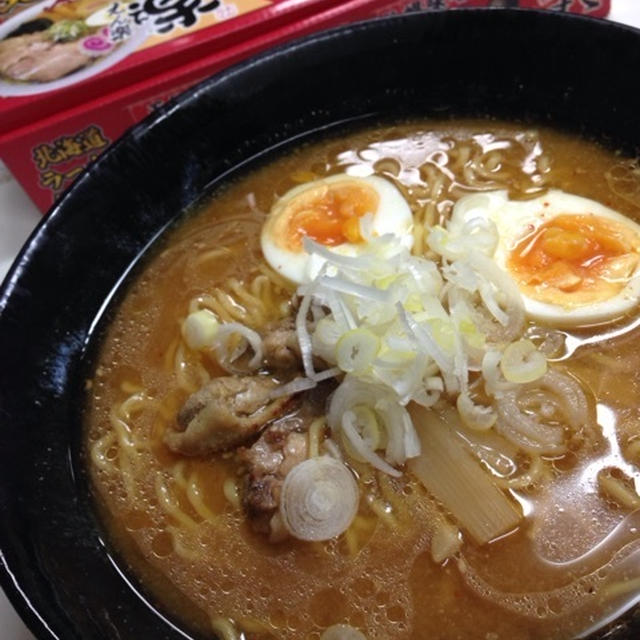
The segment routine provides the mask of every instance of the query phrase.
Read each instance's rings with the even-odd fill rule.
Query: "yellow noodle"
[[[413,204],[411,207],[413,222],[413,229],[420,228],[424,231],[425,227],[425,211],[426,205],[422,202]],[[414,233],[414,242],[417,236]]]
[[[437,201],[441,196],[444,190],[445,184],[445,176],[440,172],[438,172],[435,177],[431,184],[430,196],[433,201]]]
[[[431,199],[437,200],[442,194],[444,188],[445,180],[450,178],[449,176],[445,176],[441,167],[431,162],[427,162],[420,167],[420,172],[429,187],[429,192],[428,194]]]
[[[204,521],[212,521],[216,519],[216,515],[208,508],[203,499],[201,489],[197,481],[197,474],[195,471],[190,475],[186,493],[188,500],[200,517],[202,517]]]
[[[451,186],[449,193],[454,200],[460,199],[465,196],[474,191],[465,186],[461,185],[455,185],[455,184]]]
[[[605,173],[605,178],[611,190],[620,197],[637,206],[640,204],[640,167],[637,160],[628,160],[614,165]]]
[[[181,342],[178,346],[175,352],[174,371],[178,387],[188,394],[191,394],[198,390],[202,385],[200,380],[194,381],[189,375],[190,368],[186,359],[184,344]]]
[[[374,482],[375,478],[375,469],[370,465],[368,463],[355,461],[352,460],[351,463],[356,470],[359,477],[364,484],[368,484]]]
[[[455,172],[461,171],[471,156],[471,148],[468,144],[458,143],[451,151],[449,155],[450,159],[453,159],[452,168]]]
[[[435,179],[436,169],[437,165],[429,160],[420,165],[419,170],[420,175],[423,181],[430,187]]]
[[[214,295],[218,302],[229,318],[233,321],[244,323],[247,321],[248,313],[245,308],[237,303],[230,294],[218,288],[215,288]]]
[[[432,192],[431,187],[427,185],[428,186],[413,186],[409,188],[408,192],[410,195],[411,200],[419,202],[424,201],[432,197]]]
[[[271,630],[270,626],[254,618],[241,618],[237,620],[237,625],[245,632],[254,634],[257,633],[267,633]]]
[[[193,375],[198,381],[198,389],[204,386],[211,380],[211,376],[207,370],[203,365],[199,357],[196,362],[191,365]]]
[[[494,483],[503,488],[520,489],[524,489],[538,483],[544,475],[548,474],[550,471],[540,456],[533,456],[528,470],[514,477],[494,477]]]
[[[268,275],[260,273],[252,281],[250,285],[251,292],[261,300],[264,315],[266,320],[276,320],[290,313],[291,299],[294,291],[290,285],[283,288],[278,282],[270,280]]]
[[[158,409],[158,413],[164,421],[170,421],[175,419],[177,406],[179,403],[170,402],[170,397],[165,397],[163,402],[159,404]]]
[[[175,412],[170,415],[170,417],[163,421],[160,420],[156,420],[152,423],[149,435],[149,446],[150,450],[153,446],[157,446],[162,440],[167,427],[167,422],[171,419],[175,419]]]
[[[492,190],[497,189],[498,185],[495,180],[491,179],[482,180],[477,177],[478,171],[476,163],[464,167],[463,172],[465,180],[468,185],[473,187],[477,190]]]
[[[241,504],[240,495],[238,487],[236,480],[232,477],[228,477],[224,480],[223,487],[223,493],[228,502],[237,510],[241,510]]]
[[[314,420],[310,426],[308,432],[308,439],[309,457],[314,458],[319,456],[320,443],[323,436],[326,422],[325,417],[321,417]]]
[[[459,529],[442,516],[435,524],[431,537],[431,555],[433,560],[438,564],[453,556],[459,551],[462,544],[462,540],[459,534]]]
[[[369,506],[371,509],[386,526],[392,529],[397,528],[398,524],[396,519],[390,511],[389,506],[377,498],[371,497],[368,501]]]
[[[209,261],[214,260],[231,255],[232,251],[226,247],[208,250],[199,254],[196,260],[196,264],[199,266]]]
[[[392,158],[383,158],[375,163],[375,170],[378,172],[390,174],[389,175],[394,178],[397,178],[401,169],[398,161]]]
[[[182,541],[182,535],[180,529],[170,525],[165,528],[171,537],[173,549],[176,554],[186,560],[193,562],[197,561],[200,557],[200,554],[196,551],[184,545]]]
[[[275,280],[281,277],[274,271],[267,266],[263,269],[259,269],[260,273],[255,276],[249,285],[249,289],[254,296],[261,299],[271,296],[273,293],[282,291],[283,288],[281,283]]]
[[[186,491],[188,483],[187,479],[185,475],[185,460],[181,460],[173,465],[172,472],[172,476],[175,483],[181,488]]]
[[[431,201],[426,204],[424,208],[423,221],[425,228],[425,241],[428,236],[428,232],[430,228],[439,223],[439,213],[436,206],[435,202]]]
[[[225,307],[220,303],[218,299],[211,295],[200,295],[198,299],[199,308],[206,308],[214,313],[221,322],[232,322],[234,320]]]
[[[551,168],[551,161],[548,155],[543,153],[536,158],[536,164],[538,172],[542,174],[547,173]]]
[[[201,351],[191,349],[180,333],[180,342],[176,350],[174,361],[174,372],[180,388],[190,393],[200,388],[209,382],[211,376],[202,363]],[[199,301],[197,298],[192,300],[189,307],[191,313],[200,310]]]
[[[141,411],[146,408],[152,408],[156,405],[156,401],[152,398],[144,393],[140,391],[129,396],[118,408],[116,413],[124,420],[130,420],[132,414]]]
[[[604,470],[598,474],[598,481],[601,491],[608,497],[624,508],[631,509],[635,509],[640,508],[640,498],[635,492],[625,485],[623,481],[618,478],[612,476]]]
[[[316,180],[319,176],[314,172],[309,170],[299,169],[300,170],[295,170],[290,173],[289,176],[294,183],[302,184]]]
[[[266,264],[260,264],[258,267],[258,272],[251,281],[249,288],[252,294],[261,298],[266,295],[270,295],[274,293],[282,293],[286,286],[286,282],[278,273],[273,270]],[[288,288],[292,288],[290,284]]]
[[[142,391],[142,387],[131,382],[125,379],[120,385],[120,390],[124,393],[129,394],[127,395],[132,395],[141,391]]]
[[[603,600],[608,600],[636,592],[640,592],[640,577],[628,579],[617,581],[612,584],[605,586],[602,592],[602,596]]]
[[[419,223],[415,223],[413,227],[413,244],[412,253],[419,256],[424,255],[426,249],[425,232],[425,226]]]
[[[270,309],[274,305],[273,296],[275,293],[275,289],[280,289],[279,285],[277,285],[270,280],[269,277],[263,274],[259,274],[254,277],[249,286],[250,293],[255,297],[260,300],[261,304]]]
[[[404,497],[399,495],[392,485],[391,477],[382,472],[377,471],[376,476],[383,499],[390,505],[393,514],[401,519],[407,518],[407,509],[404,501]]]
[[[358,546],[357,535],[351,526],[344,534],[344,539],[350,556],[356,556],[359,548]]]
[[[170,343],[165,351],[164,358],[164,367],[165,371],[171,371],[174,369],[175,357],[175,353],[179,343],[180,339],[179,337],[175,337]]]
[[[123,479],[124,488],[128,498],[132,502],[137,500],[138,494],[134,480],[134,474],[132,460],[130,453],[126,448],[121,446],[118,453],[118,459],[119,469]]]
[[[625,449],[625,457],[636,464],[636,465],[640,465],[640,439],[628,443]]]
[[[344,541],[347,551],[350,556],[356,556],[360,550],[365,546],[376,525],[378,518],[377,516],[370,517],[366,517],[361,514],[357,514],[350,526],[344,534]]]
[[[325,438],[321,444],[323,452],[339,461],[343,461],[342,453],[336,442],[329,437]]]
[[[261,329],[271,320],[281,317],[280,305],[274,302],[274,289],[280,286],[270,281],[269,276],[261,273],[254,277],[248,285],[232,277],[227,283],[228,290],[217,288],[214,292],[215,296],[201,295],[191,301],[189,305],[190,313],[205,307],[210,310],[223,322],[240,322],[254,328]],[[194,376],[198,377],[202,386],[209,378],[208,372],[200,365],[195,364],[194,369]]]
[[[116,435],[114,431],[108,431],[107,433],[96,441],[91,448],[90,453],[92,461],[97,467],[110,474],[115,473],[117,469],[112,460],[107,456],[108,449],[116,444]]]
[[[161,473],[156,473],[155,485],[157,500],[160,505],[167,514],[180,524],[189,529],[195,529],[198,525],[194,520],[180,508],[175,499],[172,495],[164,480]]]
[[[293,293],[296,289],[295,285],[279,274],[272,269],[265,263],[261,262],[258,266],[258,270],[268,278],[270,282],[280,287],[284,292]]]
[[[191,473],[188,480],[185,474],[185,461],[181,460],[173,466],[172,475],[175,484],[183,490],[189,502],[196,513],[206,521],[210,521],[215,519],[215,514],[207,507],[202,498],[201,491],[197,482],[197,475],[195,471]]]
[[[358,514],[354,519],[352,523],[350,528],[356,531],[366,531],[371,529],[372,525],[371,518]]]
[[[480,170],[482,170],[486,175],[493,174],[498,170],[499,170],[503,162],[503,155],[498,151],[492,151],[487,154],[484,159],[479,165]]]
[[[189,307],[189,313],[193,313],[202,309],[207,309],[213,312],[212,304],[216,304],[216,302],[211,295],[207,294],[202,294],[190,300]]]
[[[135,446],[132,432],[128,424],[117,415],[118,408],[114,407],[110,414],[110,422],[117,436],[119,444],[124,447],[128,446],[133,448]]]
[[[248,311],[248,321],[251,326],[261,326],[265,324],[264,306],[261,300],[249,292],[240,282],[233,278],[227,282],[231,290],[241,302],[245,304],[244,308]]]
[[[112,428],[116,436],[118,444],[118,465],[123,477],[124,487],[128,497],[132,500],[137,499],[137,492],[133,481],[134,475],[134,468],[137,466],[134,461],[137,453],[137,446],[130,427],[126,422],[119,418],[117,414],[118,408],[114,407],[111,411],[109,417]]]

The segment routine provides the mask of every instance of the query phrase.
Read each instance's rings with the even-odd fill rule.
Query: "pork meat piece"
[[[293,318],[288,317],[268,327],[263,338],[263,350],[266,366],[273,370],[283,370],[301,368],[301,354],[295,328],[295,322]]]
[[[0,72],[10,78],[17,79],[12,72],[12,68],[27,56],[32,55],[36,56],[40,53],[46,53],[54,43],[49,40],[41,33],[35,33],[26,35],[18,36],[0,41]]]
[[[278,542],[288,535],[279,519],[278,509],[282,487],[286,476],[292,468],[307,458],[308,452],[307,432],[310,421],[300,417],[290,416],[281,419],[269,426],[251,448],[239,450],[238,459],[246,468],[242,496],[243,506],[249,518],[252,528],[257,532],[267,534],[272,542]]]
[[[44,82],[58,79],[89,64],[93,59],[81,51],[77,42],[71,42],[61,43],[50,40],[41,32],[6,39],[0,42],[0,73],[14,80]]]
[[[271,399],[271,392],[280,384],[265,376],[225,376],[213,379],[204,387],[190,396],[178,414],[176,425],[165,433],[164,440],[168,447],[175,452],[190,456],[195,456],[231,450],[245,443],[258,434],[265,425],[282,415],[290,401],[290,395]]]

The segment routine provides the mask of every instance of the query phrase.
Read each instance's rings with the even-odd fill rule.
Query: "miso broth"
[[[429,229],[448,222],[454,203],[467,194],[506,189],[513,200],[530,200],[555,188],[597,201],[633,219],[640,220],[640,169],[637,164],[595,144],[551,130],[484,121],[424,122],[380,126],[305,145],[225,187],[201,210],[183,221],[134,281],[108,329],[90,387],[87,412],[87,459],[100,511],[116,548],[166,609],[205,634],[252,639],[319,639],[327,627],[342,623],[360,630],[367,639],[469,639],[497,640],[568,639],[601,627],[640,599],[640,372],[640,333],[637,309],[610,322],[579,328],[559,328],[528,320],[524,335],[545,349],[549,367],[574,381],[584,393],[590,426],[569,436],[562,453],[534,455],[510,444],[500,451],[499,434],[462,432],[473,458],[519,514],[518,526],[480,545],[409,470],[410,461],[396,478],[339,452],[357,479],[361,497],[357,514],[346,532],[328,541],[310,542],[289,537],[277,543],[251,525],[242,504],[243,480],[235,449],[210,455],[181,455],[167,448],[164,438],[187,398],[214,377],[228,375],[210,353],[189,348],[181,329],[186,316],[201,308],[212,310],[220,322],[239,322],[260,333],[277,321],[296,314],[295,286],[273,270],[262,257],[259,233],[274,202],[291,188],[330,174],[377,175],[397,186],[413,213],[413,255],[434,256],[428,242]],[[305,420],[307,395],[317,416],[337,383],[327,382],[301,395],[287,410]],[[446,421],[456,402],[445,392],[434,408]],[[453,530],[451,549],[439,555],[436,542]],[[321,442],[332,435],[326,427],[318,436]]]

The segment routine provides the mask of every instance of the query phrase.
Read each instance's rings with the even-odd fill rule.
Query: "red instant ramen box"
[[[610,9],[608,0],[321,0],[0,0],[0,157],[40,209],[45,212],[73,179],[117,137],[167,99],[219,70],[274,45],[325,28],[365,18],[410,11],[493,6],[514,6],[576,12],[604,18]]]

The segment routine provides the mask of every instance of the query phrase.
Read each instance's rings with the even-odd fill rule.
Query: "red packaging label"
[[[602,18],[608,15],[611,5],[611,0],[412,0],[406,0],[402,2],[397,2],[393,7],[392,12],[423,11],[435,11],[443,9],[456,9],[476,7],[492,7],[534,9],[547,9],[553,11],[564,11],[568,13],[578,13],[595,17]]]
[[[397,2],[393,8],[393,12],[402,12],[422,10],[437,10],[461,8],[486,7],[517,8],[544,9],[589,15],[595,17],[605,17],[610,11],[610,0],[412,0],[406,0],[402,2]]]
[[[85,167],[124,131],[172,96],[227,66],[276,44],[325,28],[368,17],[408,12],[479,7],[517,7],[571,12],[603,17],[609,12],[610,0],[32,0],[0,0],[0,46],[14,28],[29,20],[62,16],[68,22],[77,22],[79,8],[92,17],[88,24],[99,28],[82,32],[73,44],[94,53],[99,64],[106,53],[116,55],[126,46],[131,50],[115,64],[76,82],[73,78],[77,71],[63,76],[66,86],[58,90],[0,98],[0,153],[7,166],[43,212]],[[145,29],[144,39],[129,35],[129,30]],[[121,35],[125,45],[117,44]]]
[[[31,156],[39,175],[39,182],[41,187],[52,191],[55,196],[68,186],[82,170],[84,166],[97,157],[111,142],[105,135],[99,125],[92,125],[72,135],[63,135],[49,141],[40,143],[32,148]]]
[[[592,16],[593,17],[605,17],[610,12],[610,0],[521,0],[516,4],[524,8],[530,8],[551,10],[568,12]]]

